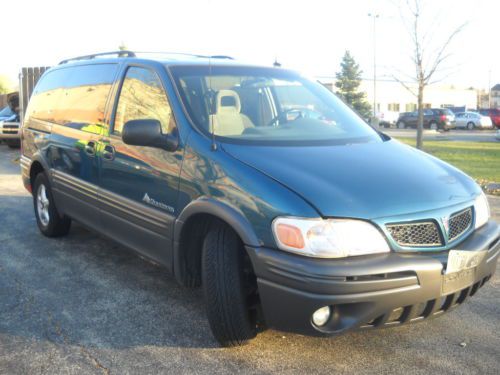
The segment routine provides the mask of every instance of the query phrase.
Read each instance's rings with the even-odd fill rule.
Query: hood
[[[472,179],[457,169],[438,159],[394,140],[384,142],[331,146],[297,147],[263,146],[254,146],[225,143],[222,148],[235,158],[269,176],[301,196],[313,206],[323,217],[345,217],[371,219],[400,215],[442,208],[470,200],[480,193],[480,189]]]

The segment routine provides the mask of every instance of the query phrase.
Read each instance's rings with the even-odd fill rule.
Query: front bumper
[[[0,121],[0,139],[18,139],[20,138],[19,129],[19,123],[17,122],[6,122]]]
[[[256,275],[264,317],[268,326],[279,330],[311,335],[330,335],[339,334],[353,329],[383,327],[415,322],[438,316],[462,303],[470,296],[474,295],[494,273],[500,252],[500,227],[494,221],[490,221],[453,249],[471,251],[488,251],[481,263],[475,268],[473,281],[450,292],[443,292],[443,282],[448,252],[432,253],[393,253],[342,259],[317,259],[304,257],[277,250],[247,247]],[[332,306],[332,316],[326,325],[317,328],[311,321],[312,313],[323,306]]]

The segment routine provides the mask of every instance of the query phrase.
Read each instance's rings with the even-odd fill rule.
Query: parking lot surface
[[[0,144],[0,374],[154,374],[158,373],[189,374],[221,373],[262,374],[280,373],[293,374],[498,374],[500,366],[500,278],[496,276],[465,304],[440,318],[414,325],[376,331],[351,333],[335,338],[311,338],[268,330],[262,333],[250,344],[242,348],[220,349],[211,335],[205,315],[201,290],[181,289],[164,270],[142,259],[120,246],[77,225],[73,226],[69,236],[61,239],[47,239],[39,233],[34,219],[31,198],[21,185],[17,153]],[[500,197],[491,197],[492,212],[500,221]]]
[[[500,141],[496,139],[496,130],[463,130],[459,129],[457,130],[452,130],[447,132],[431,130],[424,130],[424,139],[429,140],[458,141],[481,142],[498,142],[500,145]],[[380,131],[392,137],[401,138],[416,138],[416,129],[389,129],[381,128]]]

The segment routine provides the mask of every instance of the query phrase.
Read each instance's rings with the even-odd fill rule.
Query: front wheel
[[[202,279],[206,306],[209,323],[214,336],[221,345],[226,347],[243,345],[256,336],[257,331],[256,324],[256,310],[253,309],[248,277],[245,271],[245,252],[242,242],[234,231],[228,226],[221,222],[216,222],[208,232],[203,243],[202,264]]]
[[[437,123],[433,122],[431,123],[430,124],[430,129],[433,130],[438,130],[438,126]]]
[[[473,122],[469,122],[467,125],[467,129],[469,130],[473,130],[474,128],[474,124]]]
[[[396,123],[398,129],[404,129],[406,128],[406,124],[402,121],[398,121],[397,124]]]
[[[12,149],[15,149],[20,148],[20,141],[18,140],[12,140],[10,139],[5,141],[8,147]]]
[[[42,172],[36,176],[33,191],[34,210],[38,226],[43,235],[50,237],[64,236],[69,232],[71,224],[71,219],[68,217],[60,215],[56,208],[55,203],[47,177]]]

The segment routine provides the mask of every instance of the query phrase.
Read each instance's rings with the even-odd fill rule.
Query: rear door
[[[423,110],[424,114],[424,119],[423,123],[424,127],[428,127],[431,122],[438,122],[437,119],[438,117],[439,119],[439,115],[432,110],[430,109],[425,109]]]
[[[418,112],[414,111],[415,112],[411,112],[408,117],[408,125],[410,125],[412,127],[417,127],[418,119]]]
[[[455,116],[456,122],[456,126],[459,127],[465,127],[467,122],[467,116],[469,116],[465,113],[459,113]]]
[[[177,132],[176,125],[162,81],[158,72],[148,66],[131,65],[124,68],[121,82],[114,105],[112,120],[112,133],[107,137],[103,137],[101,145],[100,158],[101,163],[100,188],[101,211],[104,231],[116,240],[169,267],[171,260],[171,253],[173,224],[176,211],[180,168],[183,154],[182,145],[174,153],[157,148],[126,145],[121,137],[124,124],[128,121],[139,119],[156,119],[161,122],[163,134]]]
[[[118,70],[118,64],[90,64],[64,67],[48,72],[42,79],[33,94],[26,120],[28,126],[35,129],[33,143],[37,144],[44,131],[50,131],[49,142],[41,147],[49,166],[55,199],[60,209],[73,218],[91,227],[99,229],[99,208],[97,192],[98,176],[98,161],[96,157],[98,140],[107,133],[107,125],[104,120],[109,93]]]

